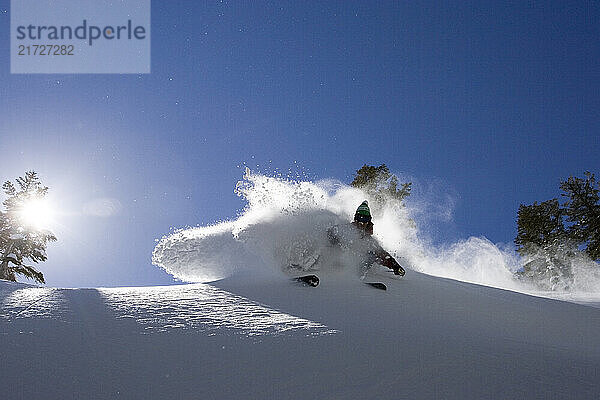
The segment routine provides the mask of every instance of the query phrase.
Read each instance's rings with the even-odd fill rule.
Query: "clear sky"
[[[453,222],[442,225],[434,236],[441,242],[482,235],[495,242],[510,243],[515,237],[517,205],[557,197],[559,180],[588,171],[599,173],[600,133],[600,4],[590,1],[516,2],[458,1],[454,2],[288,1],[250,2],[244,1],[152,2],[152,73],[147,75],[10,75],[9,0],[0,0],[0,180],[12,179],[31,169],[38,171],[62,213],[56,232],[60,242],[49,245],[49,260],[40,266],[49,285],[78,286],[161,284],[173,280],[149,262],[155,241],[172,228],[207,223],[234,217],[243,204],[232,192],[245,163],[259,171],[292,170],[313,179],[336,178],[346,182],[363,163],[388,165],[391,169],[452,194],[456,200]]]

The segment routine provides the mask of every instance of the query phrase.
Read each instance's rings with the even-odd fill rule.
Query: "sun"
[[[53,221],[54,216],[54,212],[47,200],[41,199],[32,199],[25,202],[21,208],[19,214],[23,222],[23,223],[36,229],[47,229]]]

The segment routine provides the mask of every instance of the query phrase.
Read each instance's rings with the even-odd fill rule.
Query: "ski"
[[[364,282],[365,284],[377,289],[383,290],[387,290],[387,288],[385,284],[380,282]]]
[[[306,276],[302,276],[294,278],[293,279],[294,281],[302,283],[305,286],[309,286],[314,287],[318,286],[320,281],[319,280],[318,276],[314,275],[304,275]]]

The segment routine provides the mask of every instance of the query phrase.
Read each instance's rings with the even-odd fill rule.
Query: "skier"
[[[381,246],[373,236],[373,225],[369,205],[365,199],[360,205],[356,211],[353,222],[346,224],[334,226],[328,229],[327,233],[330,244],[353,251],[363,258],[361,268],[361,273],[363,278],[374,263],[378,263],[392,270],[395,275],[404,276],[405,271],[393,257],[386,251]]]

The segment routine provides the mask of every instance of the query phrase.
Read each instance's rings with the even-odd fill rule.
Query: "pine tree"
[[[592,260],[600,260],[600,215],[599,188],[593,174],[587,171],[584,178],[570,177],[561,183],[562,195],[568,199],[561,205],[557,198],[530,205],[520,205],[517,220],[517,235],[515,242],[518,251],[526,260],[522,270],[518,271],[517,276],[528,279],[543,288],[553,290],[558,288],[567,289],[574,279],[573,265],[598,266]]]
[[[540,203],[535,202],[531,205],[520,205],[518,212],[517,227],[518,234],[514,241],[517,246],[517,250],[527,261],[524,265],[522,270],[517,273],[518,277],[528,279],[544,289],[552,290],[558,288],[565,289],[572,281],[572,273],[570,268],[569,257],[573,255],[576,247],[568,240],[563,221],[564,215],[558,200],[554,198]]]
[[[515,242],[519,253],[524,254],[528,252],[528,248],[532,245],[543,247],[548,245],[558,240],[566,239],[566,231],[563,222],[563,212],[557,198],[539,203],[535,202],[531,205],[525,205],[521,204],[518,211],[517,228],[518,233]]]
[[[570,177],[566,180],[562,182],[560,186],[564,193],[562,195],[568,199],[564,204],[564,212],[568,226],[568,234],[571,239],[585,246],[585,251],[593,260],[600,260],[600,199],[599,194],[600,188],[593,174],[588,171],[585,174],[585,178]]]
[[[402,201],[410,195],[412,182],[399,184],[397,176],[391,173],[386,165],[382,164],[376,167],[364,164],[356,173],[350,186],[364,190],[368,194],[380,205],[384,205],[388,197],[400,201]]]
[[[48,188],[42,185],[35,171],[29,171],[23,176],[16,179],[17,186],[7,180],[2,187],[7,197],[3,202],[4,211],[0,211],[0,278],[16,282],[16,275],[22,275],[44,284],[44,276],[32,266],[24,265],[25,259],[36,263],[47,260],[46,248],[48,241],[55,241],[56,237],[49,231],[42,229],[38,229],[25,223],[22,212],[29,202],[41,200],[47,194]]]

